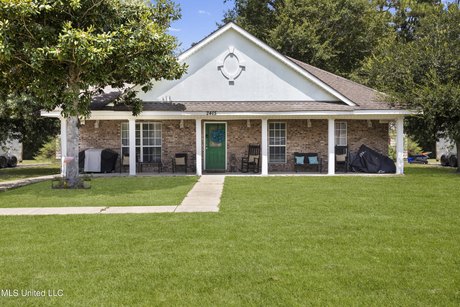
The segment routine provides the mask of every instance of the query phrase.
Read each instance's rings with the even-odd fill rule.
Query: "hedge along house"
[[[136,163],[144,161],[162,161],[164,170],[171,171],[172,157],[177,153],[188,153],[188,159],[194,161],[196,173],[219,171],[229,171],[231,163],[239,164],[241,158],[247,154],[249,144],[261,144],[261,174],[266,175],[272,172],[292,172],[294,168],[294,152],[319,152],[329,175],[335,174],[335,145],[347,145],[353,152],[363,143],[387,156],[389,140],[388,126],[390,121],[396,121],[397,139],[397,173],[403,174],[403,119],[410,111],[392,107],[389,103],[380,101],[381,95],[374,90],[291,58],[285,57],[233,23],[228,23],[179,56],[179,61],[189,64],[188,72],[179,80],[158,82],[147,94],[139,90],[138,97],[145,101],[142,113],[135,118],[128,107],[120,105],[114,106],[110,101],[120,93],[113,91],[95,98],[91,106],[91,116],[80,129],[80,150],[91,148],[109,148],[129,156],[129,175],[136,175]],[[61,143],[66,144],[65,120],[61,117]],[[60,110],[42,114],[51,117],[60,117]],[[65,157],[65,145],[62,150]]]

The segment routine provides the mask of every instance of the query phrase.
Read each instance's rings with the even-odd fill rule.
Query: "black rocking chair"
[[[337,171],[337,166],[341,166],[344,168],[344,172],[348,172],[349,168],[349,153],[348,146],[342,146],[336,145],[335,148],[335,167]]]
[[[250,171],[254,171],[252,172],[257,173],[260,171],[260,152],[261,150],[260,145],[256,144],[250,144],[248,147],[248,153],[247,157],[242,157],[241,162],[241,172],[246,173]]]

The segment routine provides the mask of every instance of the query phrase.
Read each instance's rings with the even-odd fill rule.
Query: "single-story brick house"
[[[294,170],[293,152],[320,152],[327,174],[335,174],[335,145],[347,145],[352,152],[363,143],[387,156],[389,140],[389,122],[395,121],[397,133],[397,173],[403,174],[403,119],[410,111],[390,106],[377,91],[291,58],[282,55],[233,23],[229,23],[207,37],[179,56],[179,61],[187,63],[189,67],[187,73],[179,80],[158,82],[148,93],[140,91],[138,95],[144,102],[143,112],[135,118],[127,107],[111,104],[110,99],[117,96],[117,92],[108,92],[93,101],[91,116],[80,129],[80,149],[95,148],[109,148],[129,156],[129,174],[136,175],[136,162],[162,160],[164,170],[171,171],[172,157],[177,153],[188,153],[197,175],[210,171],[229,171],[232,163],[247,154],[249,144],[261,144],[261,175],[276,171],[290,172]],[[61,117],[60,111],[44,112],[44,116]],[[61,137],[65,144],[65,120],[61,118],[63,127]],[[65,147],[61,149],[65,157]]]

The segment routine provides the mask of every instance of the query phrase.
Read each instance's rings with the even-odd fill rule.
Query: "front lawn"
[[[32,165],[28,166],[27,164],[33,163],[29,160],[18,167],[12,168],[6,168],[0,169],[0,183],[2,182],[15,180],[42,176],[60,174],[60,163],[45,163],[42,165]]]
[[[6,208],[23,207],[59,207],[82,206],[146,206],[169,205],[167,206],[179,205],[188,192],[196,182],[197,177],[191,176],[183,176],[179,177],[124,177],[102,178],[95,178],[91,180],[91,188],[84,190],[75,190],[51,189],[51,181],[47,181],[34,184],[0,193],[0,207]]]
[[[282,305],[387,306],[458,306],[460,301],[460,177],[448,169],[410,166],[405,177],[227,177],[219,213],[150,214],[17,217],[0,217],[0,289],[62,289],[65,296],[40,298],[28,297],[0,297],[0,305],[128,305],[173,306],[177,305],[200,306]]]

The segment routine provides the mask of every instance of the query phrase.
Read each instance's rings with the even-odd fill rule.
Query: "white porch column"
[[[404,174],[404,118],[399,118],[397,119],[396,120],[396,168],[396,173],[399,174]]]
[[[60,136],[61,156],[61,176],[64,177],[66,173],[66,166],[65,159],[67,155],[67,122],[66,118],[61,117],[60,120],[61,124],[60,131]]]
[[[129,175],[134,176],[136,175],[136,120],[134,119],[129,119]]]
[[[202,120],[200,119],[196,119],[196,173],[197,177],[202,175],[202,124],[201,126]]]
[[[335,173],[335,120],[333,119],[328,119],[328,175],[334,175]]]
[[[262,161],[261,170],[261,175],[268,175],[268,123],[267,119],[262,119],[262,123],[261,128],[262,132],[261,149],[261,157]]]

